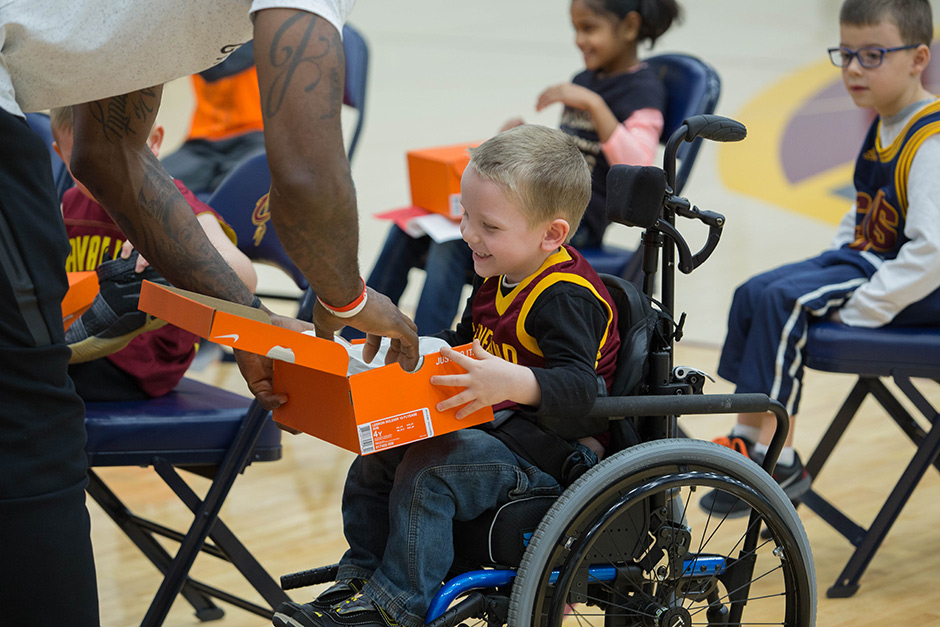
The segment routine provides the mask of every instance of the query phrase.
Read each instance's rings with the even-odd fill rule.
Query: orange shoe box
[[[457,389],[432,386],[428,377],[439,374],[459,374],[465,371],[438,353],[425,355],[423,365],[414,373],[407,373],[396,363],[347,376],[349,358],[345,348],[335,342],[272,325],[264,311],[193,293],[144,281],[138,308],[174,325],[219,344],[274,358],[274,391],[288,395],[288,402],[274,411],[274,419],[280,423],[359,454],[367,454],[483,423],[493,419],[492,408],[486,407],[461,420],[455,419],[456,409],[445,412],[435,410],[437,403],[455,394]],[[470,344],[455,349],[470,354]]]
[[[452,219],[459,219],[462,213],[460,202],[460,189],[461,177],[470,159],[467,148],[477,146],[480,142],[447,146],[408,151],[407,156],[412,202],[415,206],[447,216]]]
[[[96,272],[91,271],[85,272],[72,272],[68,273],[69,288],[62,302],[62,310],[63,324],[66,329],[89,308],[98,292],[99,288]]]

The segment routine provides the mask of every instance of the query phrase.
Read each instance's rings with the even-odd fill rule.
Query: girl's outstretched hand
[[[537,112],[557,102],[576,109],[586,110],[594,106],[601,97],[596,93],[585,87],[569,83],[562,83],[547,88],[538,96],[536,107]]]
[[[525,405],[538,406],[541,398],[538,382],[530,369],[507,361],[484,350],[478,340],[474,340],[472,347],[473,358],[446,347],[441,350],[441,354],[467,371],[465,374],[432,376],[429,382],[433,385],[465,388],[461,392],[437,404],[437,411],[444,411],[461,406],[456,415],[456,419],[461,419],[486,406],[494,405],[506,400],[510,400]]]

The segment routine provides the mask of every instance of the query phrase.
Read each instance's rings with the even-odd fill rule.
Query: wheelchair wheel
[[[796,512],[782,490],[758,465],[736,452],[710,442],[672,439],[642,444],[608,458],[576,481],[550,509],[529,543],[513,587],[508,623],[515,627],[571,625],[670,627],[696,625],[735,625],[747,623],[810,626],[815,624],[816,586],[810,546]],[[732,519],[700,510],[698,498],[713,489],[729,492],[752,507],[750,517]],[[762,526],[770,537],[760,539]]]

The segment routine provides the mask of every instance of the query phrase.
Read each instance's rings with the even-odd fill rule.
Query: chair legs
[[[898,387],[927,419],[931,427],[925,431],[878,378],[861,376],[806,465],[807,470],[815,479],[864,399],[870,394],[876,399],[914,443],[918,449],[880,510],[867,530],[853,522],[813,489],[802,497],[802,502],[849,540],[856,549],[833,586],[826,591],[828,597],[850,597],[857,591],[861,577],[930,464],[940,469],[940,415],[906,377],[894,377]]]
[[[172,530],[155,524],[151,521],[134,516],[93,470],[89,470],[89,483],[86,491],[125,534],[158,569],[162,573],[166,573],[172,561],[172,557],[154,537],[155,534],[179,540],[182,536]],[[204,621],[220,618],[224,615],[223,610],[215,605],[209,597],[195,589],[193,580],[188,577],[180,593],[192,605],[199,620]]]
[[[232,445],[214,474],[213,481],[204,499],[200,499],[166,460],[158,458],[150,460],[155,470],[194,514],[193,521],[186,535],[133,515],[91,470],[89,493],[128,536],[165,576],[143,620],[142,627],[156,627],[162,624],[176,596],[182,594],[195,609],[197,617],[202,621],[220,618],[224,612],[212,602],[213,597],[269,619],[273,616],[273,607],[290,599],[219,518],[219,512],[237,476],[249,462],[257,439],[265,425],[267,412],[255,400]],[[269,605],[265,607],[250,602],[191,578],[189,572],[199,552],[205,552],[232,563],[258,592]],[[155,539],[155,534],[180,542],[180,547],[175,557],[171,557]],[[206,543],[208,537],[214,543]]]

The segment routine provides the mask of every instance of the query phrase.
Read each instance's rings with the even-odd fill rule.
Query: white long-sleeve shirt
[[[877,269],[869,282],[859,287],[839,311],[840,318],[847,325],[872,328],[888,324],[906,307],[921,300],[940,287],[940,135],[934,135],[923,141],[912,161],[907,182],[908,202],[904,233],[908,239],[894,259],[886,260],[867,252],[860,253]],[[831,247],[838,248],[853,240],[856,222],[856,208],[854,204],[840,223]],[[890,124],[882,122],[879,135],[881,146],[889,146],[920,108],[897,120],[891,120]]]

